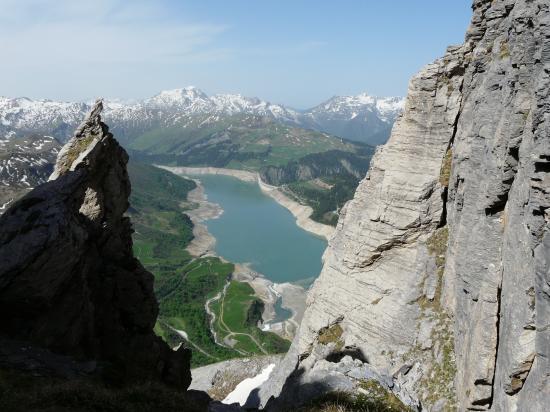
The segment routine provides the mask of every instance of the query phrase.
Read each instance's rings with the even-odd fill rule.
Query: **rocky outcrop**
[[[319,364],[351,351],[381,376],[391,378],[390,389],[403,399],[427,410],[545,410],[550,399],[550,334],[550,234],[550,126],[550,8],[543,0],[474,0],[472,21],[463,46],[449,48],[445,56],[425,68],[411,80],[403,116],[397,122],[387,145],[378,149],[366,178],[361,183],[353,199],[344,208],[335,233],[324,256],[324,269],[308,296],[308,305],[300,330],[282,366],[274,371],[271,382],[259,390],[260,404],[265,404],[270,397],[279,397],[272,405],[281,406],[299,386],[310,386]],[[334,342],[323,341],[324,330],[337,327],[342,331]]]
[[[129,205],[130,183],[126,168],[128,157],[101,120],[102,101],[98,101],[73,137],[60,152],[50,181],[37,187],[10,207],[0,218],[0,311],[2,315],[0,334],[2,338],[20,341],[77,359],[92,360],[96,373],[125,381],[158,379],[184,389],[190,384],[189,353],[185,348],[174,352],[152,332],[158,309],[153,290],[153,278],[132,254],[131,222],[124,214]]]
[[[192,369],[192,382],[189,389],[192,390],[204,391],[215,400],[222,401],[236,388],[239,383],[246,379],[254,378],[258,375],[267,367],[272,364],[277,364],[284,355],[279,354],[275,355],[257,356],[250,358],[240,358],[228,360]]]

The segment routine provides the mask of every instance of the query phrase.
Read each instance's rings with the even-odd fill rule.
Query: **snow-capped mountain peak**
[[[0,97],[0,125],[18,129],[31,130],[39,130],[51,127],[53,121],[75,124],[81,120],[83,111],[87,110],[88,106],[84,103],[77,103],[57,102],[49,100],[32,100],[26,97],[14,98]]]
[[[209,98],[206,94],[196,87],[191,86],[189,87],[162,91],[158,94],[144,101],[145,106],[154,106],[158,108],[173,107],[186,107],[193,104],[207,107]]]
[[[387,97],[377,99],[376,104],[377,109],[384,118],[389,120],[394,121],[397,115],[401,113],[404,109],[405,99],[400,97]]]
[[[328,132],[348,139],[366,142],[372,144],[378,144],[385,143],[395,120],[402,111],[404,104],[404,98],[396,97],[379,97],[370,95],[366,92],[353,96],[335,96],[304,113],[302,124],[306,127],[312,128],[316,130]]]
[[[388,116],[394,113],[397,114],[402,111],[404,103],[404,98],[398,97],[378,97],[370,95],[366,92],[353,96],[335,96],[315,107],[310,110],[311,113],[318,112],[316,113],[325,112],[340,113],[343,115],[347,115],[351,110],[357,114],[357,111],[373,111],[375,110]]]
[[[351,99],[356,101],[360,104],[366,105],[370,105],[376,103],[377,98],[368,94],[369,93],[364,92],[356,96],[352,96]]]
[[[288,124],[334,134],[345,138],[378,144],[384,142],[395,119],[403,108],[403,99],[396,97],[382,98],[363,93],[356,96],[336,96],[307,111],[301,112],[254,97],[247,97],[240,94],[218,94],[209,96],[198,88],[191,86],[175,89],[162,91],[153,97],[139,101],[127,102],[120,100],[105,100],[104,117],[109,123],[118,128],[143,130],[148,128],[182,126],[188,123],[194,115],[207,116],[205,122],[219,121],[223,116],[244,115],[260,116]],[[0,131],[15,131],[19,137],[29,132],[48,133],[53,129],[53,135],[61,140],[66,140],[90,108],[90,103],[57,102],[49,100],[33,100],[26,98],[12,98],[0,97]],[[369,137],[374,135],[379,136],[374,141]]]

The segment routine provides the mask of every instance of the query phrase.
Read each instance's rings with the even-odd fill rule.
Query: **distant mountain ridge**
[[[258,98],[245,97],[239,94],[220,94],[209,96],[195,86],[164,91],[150,98],[134,102],[125,102],[114,100],[105,101],[104,118],[112,124],[113,128],[125,135],[157,126],[184,126],[193,118],[200,117],[203,123],[215,123],[225,116],[242,115],[259,116],[290,125],[333,134],[337,136],[366,143],[375,144],[384,143],[395,120],[403,109],[403,99],[399,97],[377,98],[364,93],[357,96],[334,97],[306,111],[299,111],[277,104],[273,104]],[[27,135],[31,133],[48,133],[63,141],[70,137],[71,132],[90,108],[90,103],[72,102],[59,102],[48,100],[34,100],[26,98],[16,98],[0,97],[0,136],[11,132],[18,136]]]
[[[388,97],[378,98],[364,93],[356,96],[336,96],[305,112],[299,119],[299,126],[328,133],[352,140],[364,142],[373,145],[384,144],[389,137],[393,124],[404,108],[404,99],[400,97]]]
[[[342,139],[334,136],[376,144],[384,143],[402,106],[402,98],[377,98],[366,94],[344,97],[334,97],[306,111],[300,111],[259,99],[246,97],[238,94],[221,94],[210,96],[194,86],[161,92],[150,98],[134,102],[111,100],[104,101],[103,118],[112,125],[111,129],[133,156],[145,162],[186,166],[205,166],[224,167],[259,171],[266,182],[276,185],[345,173],[359,180],[366,173],[373,151],[372,147]],[[0,97],[0,213],[8,204],[30,188],[42,183],[47,179],[61,143],[66,142],[91,108],[90,103]],[[36,139],[44,139],[43,145]]]

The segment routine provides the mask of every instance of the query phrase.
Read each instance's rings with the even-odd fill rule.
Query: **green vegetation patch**
[[[444,269],[445,261],[445,256],[447,251],[448,241],[448,226],[444,226],[444,227],[437,229],[428,239],[426,243],[429,253],[436,257],[436,265],[438,269],[439,274],[441,275]]]
[[[345,392],[334,392],[324,395],[317,399],[300,408],[296,409],[297,412],[412,412],[412,409],[403,404],[393,393],[387,391],[383,388],[375,381],[368,381],[360,384],[361,393],[357,394]]]
[[[336,349],[339,350],[344,346],[344,342],[341,338],[343,333],[343,330],[339,323],[320,329],[318,335],[318,342],[324,345],[327,345],[331,343],[336,343]]]
[[[457,371],[454,347],[453,324],[452,320],[445,311],[438,307],[433,308],[431,307],[425,310],[423,316],[435,322],[430,338],[434,344],[434,348],[437,348],[438,353],[427,352],[419,346],[416,346],[403,356],[403,360],[415,361],[430,365],[429,370],[424,373],[419,382],[421,401],[426,404],[432,405],[441,399],[446,400],[446,404],[442,410],[446,412],[456,411],[456,395],[454,387],[454,381]]]
[[[432,335],[432,339],[440,343],[441,358],[441,362],[434,362],[429,376],[424,376],[421,380],[421,385],[427,389],[427,394],[426,399],[431,405],[442,398],[446,399],[448,403],[445,411],[455,411],[454,405],[456,401],[453,383],[457,371],[454,350],[454,341],[453,334],[449,331],[453,328],[451,320],[446,317],[441,319],[436,327],[437,329]]]
[[[437,283],[433,300],[430,300],[425,296],[423,295],[415,302],[418,303],[423,310],[430,308],[439,312],[442,310],[441,305],[441,297],[444,271],[445,267],[447,246],[448,246],[448,226],[444,226],[444,227],[436,229],[426,241],[426,246],[430,255],[434,256],[436,265],[437,274]]]
[[[131,206],[131,210],[136,209],[141,212],[156,212],[157,210],[176,211],[181,213],[180,204],[187,202],[187,197],[189,192],[196,188],[196,183],[191,180],[183,178],[165,170],[146,164],[130,161],[128,165],[128,171],[132,185],[132,192],[130,200]]]
[[[337,150],[355,152],[356,144],[322,133],[281,124],[259,116],[235,115],[233,116],[221,116],[216,122],[208,121],[208,116],[187,117],[184,125],[167,128],[161,127],[146,132],[128,142],[131,148],[138,151],[152,162],[175,165],[227,167],[250,170],[257,170],[268,165],[280,166],[309,154]]]
[[[194,182],[175,175],[167,171],[143,164],[131,162],[128,169],[132,184],[131,207],[129,211],[135,231],[133,238],[135,255],[155,277],[155,293],[159,302],[159,314],[154,332],[173,347],[182,344],[193,351],[192,362],[193,367],[255,353],[279,353],[288,350],[289,342],[270,332],[262,332],[257,326],[264,304],[256,298],[250,284],[231,281],[224,303],[224,321],[230,325],[231,330],[241,334],[231,336],[238,342],[235,348],[218,344],[210,330],[210,320],[205,308],[208,300],[222,293],[234,270],[234,265],[214,257],[194,258],[185,250],[192,238],[193,224],[181,207],[187,205],[187,194],[196,187]],[[219,321],[219,312],[221,308],[219,301],[214,301],[210,306]],[[228,334],[219,332],[221,339]]]
[[[386,411],[409,412],[413,410],[404,404],[402,402],[394,393],[385,389],[377,380],[368,380],[360,383],[359,387],[364,391],[362,394],[374,404],[384,408],[382,410]]]
[[[448,187],[450,179],[451,174],[452,158],[452,150],[448,149],[443,160],[442,165],[440,170],[440,174],[439,181],[442,186],[447,187]]]
[[[302,181],[291,183],[285,186],[286,192],[298,201],[311,207],[313,211],[311,218],[316,221],[325,224],[336,226],[339,215],[339,211],[343,205],[353,197],[360,180],[355,176],[348,174],[329,176],[309,181]]]
[[[169,172],[148,165],[130,162],[128,168],[132,189],[129,212],[135,232],[133,238],[134,244],[133,248],[136,256],[146,267],[158,277],[162,275],[171,273],[186,265],[192,258],[185,249],[193,237],[193,225],[189,217],[181,212],[180,203],[187,201],[187,194],[196,187],[194,182],[174,175]]]
[[[223,320],[228,327],[233,331],[240,332],[246,332],[250,326],[248,322],[248,311],[250,307],[255,301],[254,290],[248,283],[232,281],[227,290],[224,300],[224,307]]]
[[[217,258],[209,257],[195,260],[183,268],[155,277],[155,289],[159,304],[159,315],[158,322],[163,331],[159,334],[174,347],[177,342],[182,343],[193,351],[192,363],[193,367],[228,359],[239,357],[239,353],[216,343],[210,331],[210,321],[205,309],[206,301],[220,292],[233,271],[233,265],[229,263],[224,263]],[[179,335],[174,330],[184,331],[187,335],[187,341]]]
[[[224,296],[211,307],[216,315],[215,328],[220,337],[228,341],[232,341],[235,349],[245,354],[255,354],[282,353],[287,351],[290,346],[290,342],[271,332],[263,332],[257,327],[258,313],[258,309],[264,305],[258,305],[258,300],[255,295],[253,288],[247,283],[243,282],[231,281],[227,288]]]
[[[431,361],[430,372],[421,378],[420,384],[423,389],[422,400],[428,404],[433,404],[440,399],[446,399],[445,411],[456,411],[456,396],[453,383],[456,375],[456,366],[454,350],[453,322],[442,306],[441,297],[446,253],[448,245],[448,225],[436,230],[428,239],[426,243],[428,251],[435,259],[437,274],[437,283],[433,301],[429,301],[426,297],[422,297],[419,303],[423,313],[423,317],[430,319],[435,323],[430,338],[435,343],[433,348],[438,348],[440,354],[435,354]],[[418,360],[422,358],[424,351],[417,346],[406,357]]]

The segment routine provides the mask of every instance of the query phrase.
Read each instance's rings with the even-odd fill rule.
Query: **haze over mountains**
[[[214,123],[227,116],[244,115],[260,116],[290,125],[332,134],[344,138],[374,145],[383,143],[387,140],[393,123],[402,110],[404,99],[399,97],[374,97],[364,93],[357,96],[336,96],[310,109],[301,111],[255,98],[246,97],[238,94],[221,94],[209,96],[195,86],[161,92],[150,98],[135,102],[124,102],[115,100],[105,101],[105,119],[112,124],[114,129],[145,129],[157,126],[186,126],[186,123],[201,118],[200,123],[204,125]],[[74,102],[59,102],[48,100],[34,100],[26,98],[16,98],[0,97],[0,132],[5,135],[11,131],[19,136],[31,133],[48,133],[62,141],[68,140],[72,131],[90,108],[90,103]]]

